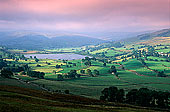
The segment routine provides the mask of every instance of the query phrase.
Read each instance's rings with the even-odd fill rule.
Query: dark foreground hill
[[[123,104],[113,103],[109,103],[94,99],[87,98],[73,95],[69,95],[63,94],[54,93],[38,90],[36,90],[25,88],[13,86],[1,85],[0,88],[0,108],[1,112],[133,112],[131,111],[140,112],[151,112],[162,111],[160,110],[154,110],[147,108]]]
[[[87,36],[77,35],[70,35],[56,36],[52,38],[48,38],[46,35],[40,34],[28,34],[18,35],[11,33],[12,32],[6,33],[0,32],[0,45],[3,46],[7,46],[9,48],[26,49],[32,50],[33,49],[41,50],[42,49],[56,48],[71,47],[78,47],[88,45],[92,45],[101,43],[105,42],[104,40],[93,38]]]

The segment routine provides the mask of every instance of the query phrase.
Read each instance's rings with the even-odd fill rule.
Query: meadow
[[[60,90],[62,91],[69,90],[71,95],[72,94],[93,98],[99,99],[102,90],[110,86],[115,86],[123,89],[127,92],[132,89],[138,89],[144,87],[154,90],[163,91],[170,91],[169,74],[170,76],[170,66],[169,62],[166,62],[166,58],[160,57],[148,56],[145,62],[149,69],[141,63],[141,61],[137,59],[133,59],[130,57],[126,57],[134,50],[131,48],[142,50],[147,48],[142,45],[133,45],[125,47],[115,48],[116,47],[109,48],[105,48],[97,50],[92,51],[88,50],[91,55],[98,53],[100,56],[104,52],[105,56],[111,56],[117,59],[113,61],[106,62],[106,66],[102,65],[105,63],[100,60],[105,58],[97,58],[97,60],[91,60],[91,66],[85,65],[81,59],[77,60],[67,60],[45,59],[39,59],[38,63],[34,59],[22,60],[18,60],[18,62],[15,62],[11,59],[6,59],[7,61],[11,61],[11,64],[27,64],[34,71],[44,72],[45,74],[44,79],[39,79],[21,75],[17,75],[15,76],[25,81],[29,81],[29,82],[40,86],[41,88],[42,84],[46,88],[51,91],[56,91]],[[72,79],[67,78],[62,81],[57,81],[57,77],[59,74],[65,76],[71,70],[76,70],[78,74],[81,74],[80,78]],[[75,49],[72,48],[68,49],[64,49],[58,50],[60,49],[48,50],[44,52],[55,52],[64,51],[66,52],[70,50],[85,50],[85,48],[79,48]],[[87,72],[88,68],[93,72],[94,70],[98,70],[100,75],[93,77],[89,76]],[[117,70],[117,76],[108,72],[108,71],[113,64]],[[157,73],[153,70],[163,71],[168,77],[157,77]],[[85,70],[85,73],[83,74],[80,73],[80,70]],[[122,56],[128,58],[124,62]],[[60,65],[60,67],[56,69],[56,65]],[[114,56],[119,53],[121,55]],[[111,58],[107,58],[105,59],[111,60]],[[159,49],[163,47],[157,47]],[[127,53],[122,55],[121,53]],[[123,65],[124,69],[121,69]]]
[[[45,79],[37,79],[18,75],[17,77],[30,82],[41,86],[44,85],[48,90],[53,91],[61,90],[62,91],[69,90],[71,94],[73,94],[92,98],[99,99],[102,89],[111,86],[115,86],[123,89],[127,92],[132,89],[138,89],[142,87],[147,87],[147,88],[155,90],[168,91],[170,88],[169,78],[160,77],[156,77],[156,73],[147,69],[147,68],[142,65],[139,61],[135,59],[131,59],[126,62],[124,62],[124,67],[128,70],[122,70],[118,64],[111,63],[107,63],[106,66],[103,66],[103,63],[99,61],[92,61],[92,65],[91,66],[87,66],[82,63],[81,60],[69,60],[68,62],[76,63],[76,66],[73,66],[69,68],[66,67],[66,63],[65,63],[61,60],[42,59],[37,63],[33,60],[27,60],[29,61],[20,60],[20,63],[28,63],[31,68],[36,71],[40,71],[45,73]],[[57,75],[60,74],[64,75],[64,74],[69,72],[69,71],[73,69],[77,70],[77,73],[80,73],[80,70],[85,70],[89,69],[93,71],[95,69],[99,70],[100,75],[95,77],[91,77],[85,72],[86,75],[82,75],[80,78],[76,79],[66,79],[63,81],[56,81],[57,79]],[[108,73],[109,68],[111,65],[115,65],[117,69],[118,75],[118,77],[112,74]],[[55,68],[56,63],[58,65],[62,65],[61,68]],[[41,65],[41,67],[37,67],[36,64]],[[51,63],[50,65],[46,64],[46,62]],[[53,71],[57,71],[54,74]],[[151,64],[151,62],[148,63]]]

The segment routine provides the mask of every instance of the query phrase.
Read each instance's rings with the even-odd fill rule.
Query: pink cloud
[[[90,28],[94,30],[108,30],[125,29],[129,27],[127,30],[131,28],[134,29],[138,29],[145,30],[144,27],[152,29],[157,26],[158,28],[170,27],[170,0],[112,0],[2,0],[0,3],[0,20],[7,21],[13,21],[21,25],[18,25],[23,27],[31,26],[26,24],[36,24],[36,26],[45,26],[49,29],[68,29],[87,30]]]

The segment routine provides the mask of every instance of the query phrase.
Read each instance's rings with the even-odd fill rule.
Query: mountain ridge
[[[52,38],[50,38],[44,35],[40,34],[18,34],[20,35],[13,34],[9,35],[11,34],[2,33],[1,31],[0,36],[0,45],[10,47],[8,48],[25,49],[31,49],[29,50],[36,49],[45,49],[56,48],[73,47],[79,47],[87,45],[93,45],[105,42],[107,41],[99,39],[95,38],[92,38],[87,36],[77,35],[70,35],[56,36]]]

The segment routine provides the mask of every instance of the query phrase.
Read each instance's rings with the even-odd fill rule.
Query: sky
[[[36,30],[49,31],[59,31],[80,32],[133,32],[162,29],[166,28],[170,28],[170,0],[0,0],[0,30],[33,30],[38,31]]]

